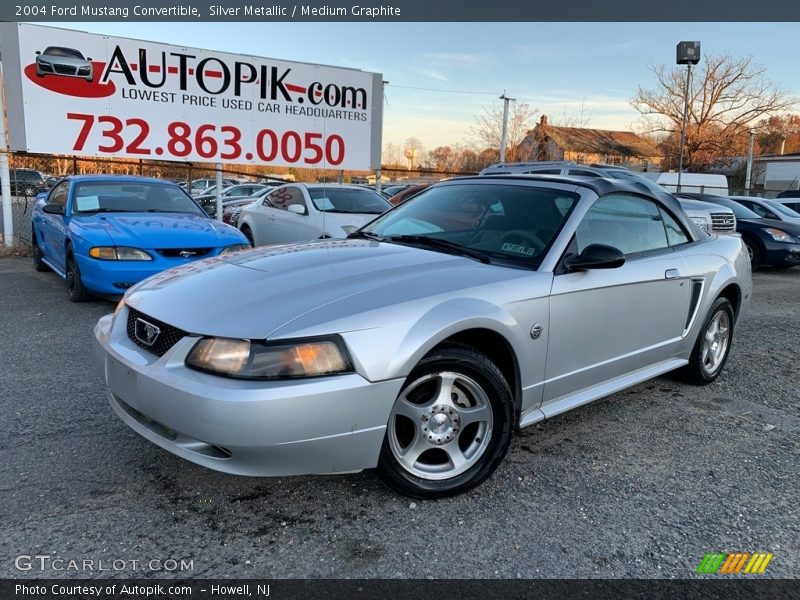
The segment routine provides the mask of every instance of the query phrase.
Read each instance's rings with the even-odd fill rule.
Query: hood
[[[800,224],[772,219],[738,219],[737,222],[744,224],[750,228],[774,228],[779,229],[795,237],[800,237]]]
[[[316,315],[321,319],[336,312],[339,316],[356,317],[375,310],[383,319],[392,320],[389,311],[392,305],[448,293],[505,281],[514,282],[511,288],[519,291],[518,279],[536,274],[523,270],[482,264],[471,259],[407,246],[361,240],[328,240],[307,243],[264,247],[221,257],[198,261],[154,276],[134,287],[126,295],[126,303],[145,314],[191,333],[239,338],[262,339],[289,323],[325,306],[325,314]],[[356,319],[355,329],[369,328],[369,322]]]
[[[347,213],[326,211],[320,213],[320,221],[323,231],[329,233],[339,233],[334,229],[346,226],[352,226],[356,228],[360,228],[383,214]]]
[[[147,249],[199,247],[218,247],[247,242],[242,234],[235,229],[212,219],[200,215],[173,213],[166,214],[154,213],[128,213],[124,214],[104,214],[73,218],[73,222],[85,227],[100,227],[105,230],[115,245]]]

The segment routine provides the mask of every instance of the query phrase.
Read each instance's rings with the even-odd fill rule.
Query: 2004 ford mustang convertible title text
[[[703,385],[719,376],[729,353],[735,324],[749,303],[751,288],[749,257],[739,237],[707,235],[688,220],[670,194],[656,195],[638,183],[560,178],[499,176],[452,180],[436,185],[344,239],[268,247],[198,262],[154,276],[128,291],[115,314],[101,318],[95,329],[97,355],[114,412],[136,432],[181,457],[223,472],[260,476],[354,471],[374,467],[393,488],[416,497],[439,497],[467,491],[489,477],[505,455],[515,426],[526,426],[679,367],[688,379]]]

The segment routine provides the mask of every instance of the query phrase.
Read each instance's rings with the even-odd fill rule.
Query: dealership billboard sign
[[[381,74],[343,68],[217,52],[28,24],[0,23],[0,38],[11,150],[39,153],[253,164],[288,167],[347,169],[374,169],[380,166],[383,92]]]

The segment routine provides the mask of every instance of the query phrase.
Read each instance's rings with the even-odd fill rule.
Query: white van
[[[681,173],[680,190],[677,189],[678,179],[678,173],[669,172],[659,173],[655,182],[668,191],[674,193],[678,192],[691,193],[700,193],[721,196],[729,196],[728,181],[726,175],[695,173]]]

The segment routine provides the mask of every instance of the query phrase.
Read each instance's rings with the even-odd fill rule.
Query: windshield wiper
[[[474,259],[485,264],[490,264],[491,260],[489,256],[483,252],[465,247],[459,244],[442,239],[419,235],[399,235],[388,237],[385,241],[424,245],[430,248],[456,254]]]
[[[367,231],[362,231],[358,230],[353,232],[347,236],[347,239],[366,239],[372,241],[382,242],[386,239],[374,233]]]

